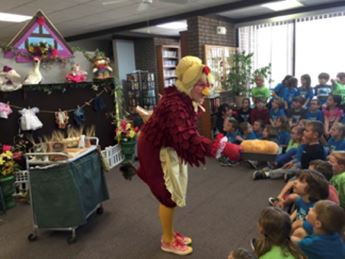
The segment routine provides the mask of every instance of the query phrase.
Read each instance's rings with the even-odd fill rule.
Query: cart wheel
[[[36,238],[38,238],[36,234],[32,233],[30,234],[29,234],[27,238],[29,241],[34,241],[38,239]]]
[[[72,244],[76,243],[77,239],[74,235],[74,237],[72,236],[71,236],[67,238],[67,242],[68,244]]]
[[[99,215],[103,214],[104,210],[102,206],[101,205],[98,209],[97,207],[96,213]]]

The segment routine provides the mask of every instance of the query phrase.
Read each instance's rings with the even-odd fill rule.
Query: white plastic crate
[[[14,196],[22,195],[26,193],[29,189],[29,172],[26,170],[20,170],[15,172],[16,179],[15,183],[16,189]]]
[[[121,163],[124,159],[123,155],[122,154],[120,145],[116,144],[118,145],[106,147],[104,151],[103,149],[101,152],[102,155],[108,162],[110,169]]]

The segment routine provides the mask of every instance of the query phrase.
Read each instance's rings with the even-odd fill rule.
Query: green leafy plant
[[[243,52],[239,52],[231,56],[229,62],[231,68],[229,73],[223,84],[223,88],[226,90],[230,90],[234,95],[246,95],[249,90],[249,84],[252,78],[252,61],[253,53],[246,54],[243,50]]]
[[[271,63],[269,63],[269,65],[259,68],[254,71],[252,76],[251,83],[254,83],[256,78],[259,77],[265,80],[271,77]]]

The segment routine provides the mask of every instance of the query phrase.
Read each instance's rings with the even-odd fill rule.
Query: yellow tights
[[[159,209],[159,215],[162,228],[162,238],[163,242],[168,243],[170,243],[173,239],[173,235],[174,231],[173,228],[173,224],[174,208],[169,208],[162,204],[160,204]]]

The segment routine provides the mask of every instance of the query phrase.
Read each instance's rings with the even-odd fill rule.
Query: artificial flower
[[[0,153],[0,177],[3,176],[7,176],[12,175],[19,166],[16,162],[15,159],[19,159],[21,157],[21,153],[16,151],[15,151],[14,147],[7,145],[3,145],[1,149],[0,150],[2,149],[2,153]]]
[[[117,141],[120,143],[124,142],[128,142],[134,140],[135,140],[138,130],[138,128],[133,128],[132,124],[127,121],[126,119],[122,119],[119,124],[115,131]]]

